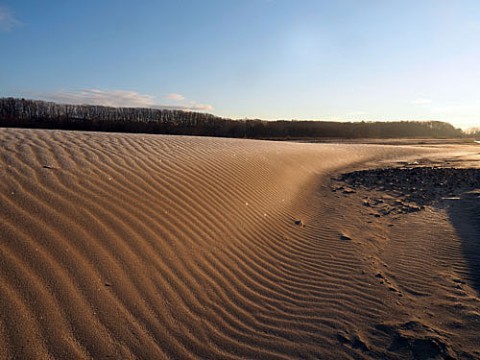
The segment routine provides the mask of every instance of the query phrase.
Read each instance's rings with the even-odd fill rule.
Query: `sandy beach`
[[[408,145],[294,143],[200,137],[37,130],[0,129],[0,359],[480,359],[480,264],[478,171],[480,167],[480,144],[438,144]]]

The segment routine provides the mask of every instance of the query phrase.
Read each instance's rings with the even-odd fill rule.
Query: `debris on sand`
[[[388,358],[403,358],[427,360],[428,359],[450,359],[452,360],[458,358],[452,350],[446,336],[439,331],[417,321],[410,321],[402,324],[382,324],[376,326],[377,331],[387,337],[391,341],[384,355],[388,355]]]
[[[371,200],[363,200],[363,206],[375,208],[376,212],[372,214],[378,217],[394,214],[401,214],[417,212],[423,210],[425,206],[435,204],[441,201],[459,199],[462,194],[467,194],[476,189],[480,189],[480,169],[466,168],[415,167],[399,167],[395,168],[384,168],[351,172],[343,175],[336,180],[347,184],[348,186],[337,186],[336,189],[342,189],[344,194],[356,193],[355,189],[362,188],[384,192],[384,196]]]
[[[305,225],[301,219],[295,219],[294,221],[295,225],[304,227]]]

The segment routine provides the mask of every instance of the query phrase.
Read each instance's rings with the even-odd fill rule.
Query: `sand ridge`
[[[384,319],[396,320],[396,333],[409,331],[401,328],[402,312],[408,305],[398,306],[399,292],[417,285],[395,283],[398,293],[376,281],[374,267],[385,261],[379,253],[383,239],[370,246],[359,240],[387,233],[381,223],[364,230],[355,210],[355,200],[330,191],[331,176],[363,164],[434,156],[443,150],[432,147],[284,143],[231,139],[8,129],[0,129],[0,187],[0,358],[48,359],[53,358],[230,359],[353,358],[404,353],[385,351],[393,335]],[[423,329],[435,329],[437,325],[419,321]],[[341,240],[339,234],[349,234],[350,240]],[[421,275],[408,275],[423,282]],[[463,267],[460,253],[457,266]]]

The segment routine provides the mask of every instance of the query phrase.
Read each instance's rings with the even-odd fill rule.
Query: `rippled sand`
[[[471,225],[479,215],[472,210],[468,218],[458,209],[435,207],[391,217],[374,217],[362,202],[365,197],[378,198],[386,194],[359,189],[347,194],[332,190],[337,175],[348,171],[403,161],[475,158],[479,151],[477,146],[397,146],[350,144],[301,144],[231,139],[8,129],[0,129],[0,359],[306,359],[411,358],[480,357],[478,338],[480,327],[480,306],[475,268],[477,244],[469,240],[477,233]]]

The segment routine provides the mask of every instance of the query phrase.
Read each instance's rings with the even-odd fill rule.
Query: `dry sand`
[[[306,144],[211,138],[0,129],[0,359],[394,359],[480,359],[479,240],[477,195],[427,204],[418,211],[387,211],[406,197],[379,187],[368,188],[332,180],[342,173],[378,166],[436,162],[470,167],[479,161],[479,145],[394,146],[351,144]]]

